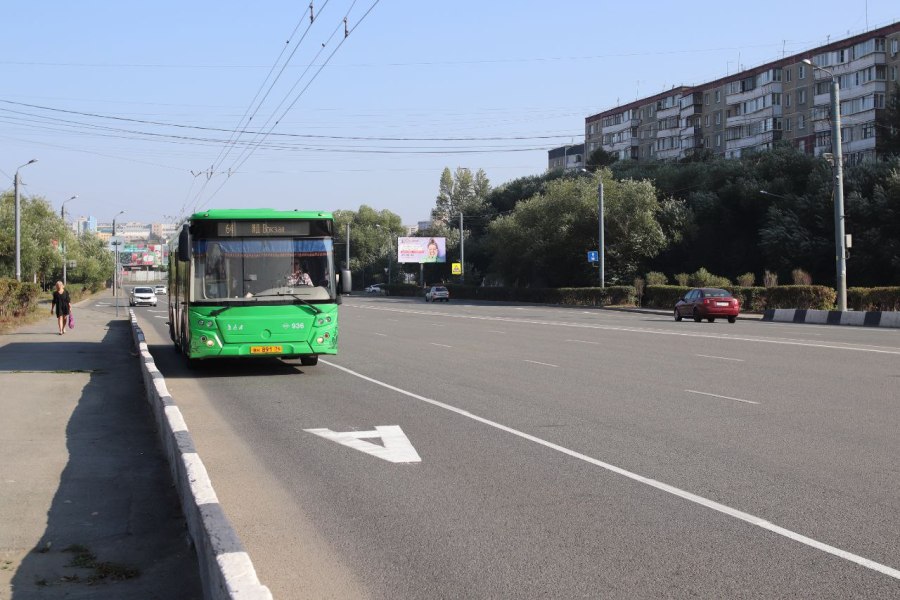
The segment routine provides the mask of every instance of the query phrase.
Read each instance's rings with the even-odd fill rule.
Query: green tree
[[[68,232],[61,219],[43,197],[20,195],[20,245],[21,271],[23,281],[35,281],[43,283],[62,270],[62,255],[60,251],[60,244]],[[15,217],[14,194],[7,192],[0,200],[1,205],[0,212],[0,276],[15,277]]]
[[[346,223],[350,222],[350,235],[351,259],[349,267],[353,275],[354,287],[359,288],[372,283],[388,281],[385,271],[389,265],[393,269],[392,277],[401,270],[396,260],[397,250],[397,238],[406,234],[400,216],[388,210],[377,211],[366,205],[361,205],[358,211],[344,210],[334,211],[336,236],[339,244],[345,243]],[[337,262],[342,265],[344,254],[338,250]]]
[[[599,147],[595,151],[591,152],[586,163],[586,170],[593,172],[604,167],[609,166],[618,161],[618,156]]]
[[[652,184],[646,181],[614,181],[609,170],[603,170],[591,177],[570,177],[558,179],[547,184],[544,191],[518,204],[510,214],[499,217],[489,227],[490,245],[494,258],[490,272],[510,285],[551,286],[594,285],[597,280],[596,270],[586,262],[586,251],[598,248],[598,217],[597,186],[602,175],[604,184],[606,264],[609,282],[631,281],[648,259],[656,255],[667,243],[665,233],[656,218],[661,209]]]
[[[892,92],[888,94],[884,110],[880,112],[876,120],[876,152],[878,156],[884,158],[900,156],[900,83],[894,83]]]

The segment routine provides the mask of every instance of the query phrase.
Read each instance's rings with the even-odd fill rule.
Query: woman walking
[[[51,308],[51,316],[55,312],[58,321],[59,335],[64,335],[66,331],[66,326],[68,317],[71,311],[70,298],[68,291],[66,290],[62,281],[56,281],[56,289],[53,293],[53,298]]]

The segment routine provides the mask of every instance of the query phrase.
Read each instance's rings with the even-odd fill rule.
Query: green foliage
[[[792,285],[766,288],[766,308],[770,309],[777,308],[786,308],[828,310],[833,309],[835,305],[836,291],[830,287],[813,285],[809,286]]]
[[[854,310],[863,311],[900,311],[900,286],[894,286],[892,287],[884,287],[864,288],[852,287],[847,289],[847,298],[848,306]]]
[[[392,270],[392,279],[398,277],[401,269],[396,260],[397,248],[397,238],[406,235],[400,216],[388,210],[377,211],[366,205],[361,205],[358,211],[342,210],[334,211],[335,225],[335,260],[342,268],[350,268],[355,288],[360,289],[369,284],[388,281],[385,271],[389,265]],[[351,258],[349,267],[345,265],[346,224],[350,222],[350,236]]]
[[[763,283],[764,281],[764,287],[769,288],[774,287],[778,285],[778,275],[770,271],[766,270],[764,273]]]
[[[14,279],[0,279],[0,319],[20,318],[34,309],[41,292],[40,288],[37,284],[29,283],[21,283]]]
[[[755,285],[756,278],[755,274],[751,272],[749,272],[739,275],[736,279],[738,286],[743,287],[751,287]]]
[[[661,272],[651,271],[646,274],[646,284],[649,286],[662,286],[668,284],[668,279],[666,275]]]
[[[678,273],[673,276],[679,286],[685,287],[689,286],[691,275],[687,273]]]
[[[598,148],[589,155],[586,164],[587,170],[593,172],[600,168],[610,166],[618,160],[618,155],[605,151],[602,147]]]
[[[894,83],[891,93],[887,94],[884,110],[876,113],[876,120],[878,131],[876,138],[876,151],[879,156],[900,156],[900,83]]]
[[[731,281],[724,277],[712,274],[702,267],[689,276],[688,285],[692,287],[726,287],[731,285]]]

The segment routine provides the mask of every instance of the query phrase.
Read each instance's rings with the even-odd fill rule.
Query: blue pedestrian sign
[[[587,253],[587,257],[588,261],[593,263],[595,262],[599,262],[599,251],[588,251]]]

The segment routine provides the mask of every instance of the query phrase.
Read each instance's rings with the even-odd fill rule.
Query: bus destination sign
[[[222,221],[217,223],[217,232],[219,237],[273,237],[296,236],[308,236],[310,232],[310,221],[286,220],[264,221],[241,221]]]

